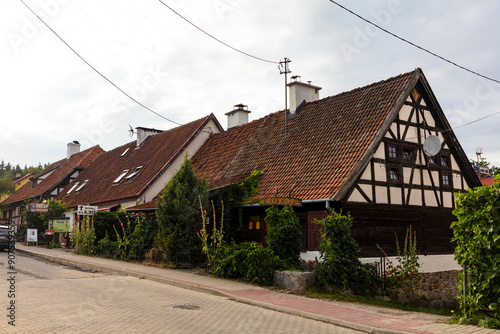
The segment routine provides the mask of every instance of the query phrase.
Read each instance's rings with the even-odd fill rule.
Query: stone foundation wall
[[[449,303],[452,305],[457,301],[459,292],[458,289],[459,283],[458,274],[462,271],[458,270],[450,270],[452,271],[447,271],[428,273],[421,273],[421,283],[419,289],[417,289],[416,294],[428,297],[431,301],[431,303],[438,304],[442,301],[441,305],[431,305],[436,307],[442,306],[447,307]]]

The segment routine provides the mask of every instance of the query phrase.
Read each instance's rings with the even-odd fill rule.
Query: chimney
[[[73,155],[80,152],[80,144],[77,140],[74,141],[67,144],[67,159],[68,159]]]
[[[136,127],[137,139],[137,147],[138,147],[143,143],[146,138],[152,135],[153,135],[164,132],[161,130],[153,129],[141,127]]]
[[[228,130],[235,127],[239,126],[248,122],[248,114],[252,112],[248,110],[248,105],[238,104],[233,106],[233,110],[224,114],[228,116]]]
[[[310,102],[319,100],[319,91],[323,88],[317,86],[311,85],[311,80],[306,83],[302,83],[300,80],[300,76],[292,76],[291,79],[294,80],[287,84],[289,88],[290,113],[293,114],[296,112],[298,107],[304,102]]]

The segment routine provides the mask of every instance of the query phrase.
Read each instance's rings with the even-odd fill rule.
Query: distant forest
[[[0,194],[5,193],[12,193],[14,190],[14,185],[12,181],[17,175],[22,176],[26,175],[30,173],[38,174],[49,165],[49,163],[42,165],[40,162],[38,166],[27,166],[26,163],[22,169],[18,163],[15,167],[9,162],[5,163],[3,158],[0,163]]]

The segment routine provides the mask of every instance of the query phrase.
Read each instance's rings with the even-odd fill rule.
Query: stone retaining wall
[[[458,270],[450,270],[452,271],[447,271],[428,273],[421,273],[421,278],[422,276],[420,288],[416,290],[416,294],[428,297],[431,302],[431,306],[440,307],[452,307],[456,302],[458,298],[458,289],[459,283],[458,274],[462,271]]]
[[[314,286],[315,272],[286,271],[274,271],[273,278],[273,282],[276,286],[290,290],[294,293],[301,294],[305,294],[307,288]]]

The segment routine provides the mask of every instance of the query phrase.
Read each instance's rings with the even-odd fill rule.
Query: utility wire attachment
[[[288,109],[287,104],[288,100],[287,95],[287,82],[288,84],[287,78],[287,74],[291,73],[291,71],[288,66],[288,64],[292,61],[287,58],[285,56],[284,61],[280,61],[278,67],[280,74],[284,74],[285,76],[285,114],[284,112],[285,118],[285,135],[288,133],[287,128],[287,115],[288,117],[287,110]]]

